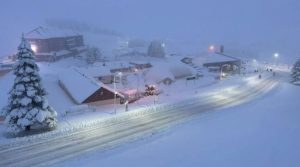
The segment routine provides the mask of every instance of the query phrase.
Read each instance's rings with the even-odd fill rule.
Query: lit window
[[[31,49],[34,50],[32,51],[36,53],[37,51],[37,46],[35,44],[31,44]]]

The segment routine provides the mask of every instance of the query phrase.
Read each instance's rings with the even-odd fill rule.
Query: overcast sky
[[[7,54],[17,42],[19,34],[27,31],[44,23],[45,19],[64,19],[75,20],[96,25],[119,32],[129,37],[152,39],[167,39],[178,41],[196,46],[205,43],[220,43],[230,45],[253,46],[268,47],[268,49],[287,50],[292,50],[299,53],[298,47],[300,43],[300,0],[294,0],[220,0],[47,0],[18,0],[1,0],[0,11],[0,41],[4,49],[0,47],[0,54]]]

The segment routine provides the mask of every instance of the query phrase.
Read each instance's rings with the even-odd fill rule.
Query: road
[[[280,80],[273,77],[269,77],[261,80],[257,83],[253,84],[250,86],[240,86],[225,91],[221,91],[217,94],[197,99],[196,97],[194,100],[173,106],[156,109],[152,112],[113,121],[101,126],[93,126],[44,140],[34,140],[30,142],[12,146],[8,145],[0,145],[0,158],[1,156],[0,166],[6,167],[13,166],[49,166],[91,150],[104,150],[141,137],[146,136],[171,126],[172,125],[188,119],[207,111],[212,111],[216,109],[230,105],[236,105],[250,100],[266,92],[278,84]]]

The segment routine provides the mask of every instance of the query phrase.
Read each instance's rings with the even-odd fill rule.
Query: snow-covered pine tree
[[[9,93],[10,95],[8,104],[2,111],[2,115],[5,116],[5,122],[8,126],[8,130],[12,132],[18,132],[24,130],[29,130],[33,126],[40,128],[52,128],[56,126],[57,118],[56,120],[57,113],[54,109],[50,107],[45,97],[46,92],[42,86],[40,77],[38,71],[40,70],[35,62],[35,57],[30,45],[22,35],[21,43],[18,48],[17,61],[14,68],[14,72],[15,78],[13,87]]]
[[[292,79],[291,82],[295,84],[299,84],[300,86],[300,58],[294,65],[291,71],[291,75]]]

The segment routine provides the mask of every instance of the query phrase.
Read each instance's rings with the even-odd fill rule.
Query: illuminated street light
[[[279,57],[279,53],[274,53],[274,55],[273,55],[275,59]]]
[[[221,73],[222,78],[223,78],[227,75],[225,73]]]
[[[214,51],[215,50],[215,46],[214,45],[210,45],[209,48],[210,51]]]
[[[139,92],[140,80],[138,71],[140,71],[136,68],[134,68],[134,75],[136,75],[137,79],[137,88],[138,98],[140,96]]]
[[[163,43],[160,45],[164,48],[165,47],[165,43]]]
[[[222,80],[226,75],[223,71],[223,67],[227,66],[227,64],[223,64],[222,66],[221,64],[220,71],[220,80]]]

